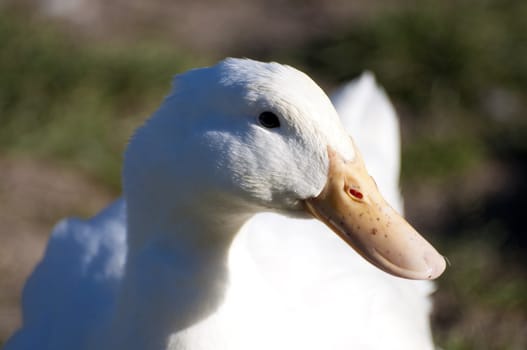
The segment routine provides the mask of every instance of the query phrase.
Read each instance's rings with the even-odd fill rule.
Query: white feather
[[[306,168],[301,154],[289,149],[313,149],[309,156],[317,154],[318,143],[329,143],[349,158],[355,156],[347,138],[338,128],[328,99],[308,77],[292,69],[275,64],[265,65],[250,61],[228,60],[215,68],[195,71],[178,79],[174,93],[134,139],[128,151],[125,172],[126,203],[120,199],[92,219],[85,221],[69,219],[57,225],[50,239],[44,258],[26,284],[23,297],[24,325],[7,343],[5,350],[40,349],[189,349],[193,350],[230,349],[433,349],[428,322],[430,284],[391,277],[368,264],[319,222],[266,213],[256,215],[244,224],[230,248],[220,236],[207,236],[195,241],[201,230],[233,231],[250,216],[229,214],[222,206],[238,206],[242,213],[256,210],[243,205],[267,205],[296,214],[295,193],[318,194],[321,184],[317,172],[325,172],[326,161],[321,155],[316,165]],[[399,154],[398,122],[392,106],[371,75],[367,74],[340,90],[333,101],[348,131],[352,134],[382,192],[395,207],[402,209],[398,188]],[[277,108],[290,118],[291,134],[302,132],[288,144],[257,129],[232,126],[232,115],[241,118],[262,108]],[[221,96],[199,95],[201,85],[218,78],[213,75],[228,71],[221,85],[230,92]],[[218,122],[218,127],[206,134],[204,145],[185,144],[199,129],[191,124]],[[185,158],[181,149],[174,149],[174,139],[195,151],[195,157]],[[288,157],[294,171],[282,171],[277,156]],[[195,172],[191,178],[176,178],[182,166]],[[248,89],[241,82],[255,71],[259,73]],[[204,220],[197,229],[191,220],[197,209]],[[164,232],[170,224],[181,235],[171,236]],[[246,110],[241,114],[237,101],[242,93]],[[219,117],[210,120],[210,103]],[[210,186],[215,180],[224,186],[219,190]],[[231,180],[247,182],[239,189]],[[217,152],[214,159],[210,158],[210,146]],[[179,222],[171,223],[176,208]],[[260,85],[270,77],[275,78],[271,84]],[[270,155],[264,152],[273,146],[277,149]],[[264,163],[253,155],[270,158]],[[331,116],[322,121],[317,113]],[[239,152],[238,158],[231,160],[232,152]],[[271,178],[276,184],[262,183]],[[166,202],[175,195],[177,202]]]

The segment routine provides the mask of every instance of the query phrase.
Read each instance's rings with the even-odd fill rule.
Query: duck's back
[[[5,350],[27,350],[90,349],[89,344],[94,340],[94,335],[104,323],[113,307],[115,292],[121,279],[126,253],[126,233],[125,206],[123,200],[118,200],[90,220],[67,219],[60,222],[53,230],[43,258],[26,283],[23,294],[23,326],[6,344]]]

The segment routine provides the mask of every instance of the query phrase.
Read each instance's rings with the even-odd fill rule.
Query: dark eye
[[[280,127],[280,123],[279,119],[273,112],[265,111],[266,112],[262,112],[259,116],[259,121],[261,125],[267,128],[275,128]]]

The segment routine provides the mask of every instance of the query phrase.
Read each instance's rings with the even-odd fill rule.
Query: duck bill
[[[328,179],[325,188],[316,198],[307,199],[305,202],[307,210],[315,217],[327,224],[333,231],[367,260],[382,270],[393,275],[410,279],[434,279],[441,275],[445,269],[445,259],[400,215],[384,200],[375,183],[366,170],[363,160],[357,151],[353,161],[345,162],[335,151],[328,147],[329,163]]]

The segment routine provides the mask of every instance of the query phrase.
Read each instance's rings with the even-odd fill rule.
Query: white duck
[[[384,201],[364,167],[360,154],[341,124],[330,100],[310,78],[289,66],[229,58],[213,67],[193,70],[176,77],[173,92],[131,140],[124,161],[124,197],[88,221],[64,220],[54,230],[44,258],[26,284],[23,299],[23,327],[8,341],[5,350],[38,349],[197,349],[433,349],[428,324],[430,282],[404,280],[384,273],[414,279],[434,279],[444,271],[445,260]],[[393,110],[371,76],[367,76],[339,92],[334,102],[359,145],[364,146],[369,168],[376,176],[381,189],[396,208],[401,209],[397,186],[399,154],[397,122]],[[319,221],[299,218],[318,217],[344,240],[334,235]],[[349,244],[380,271],[354,253],[343,241]],[[257,214],[266,210],[288,215]]]

